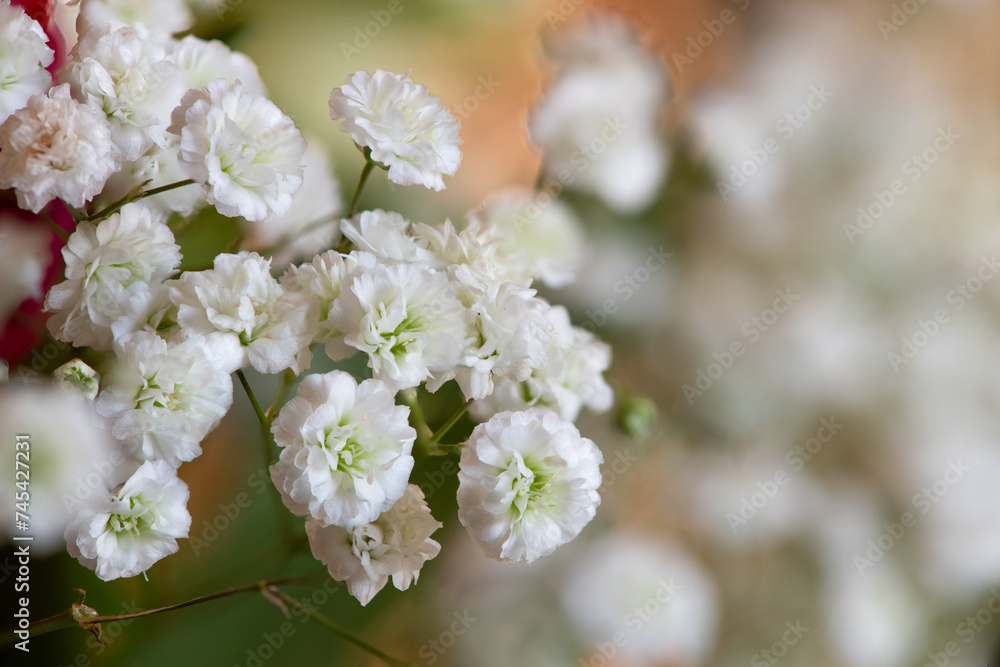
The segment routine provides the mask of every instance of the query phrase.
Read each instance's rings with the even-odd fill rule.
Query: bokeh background
[[[423,568],[418,586],[402,594],[388,586],[366,609],[334,585],[288,589],[385,651],[418,665],[641,666],[979,667],[1000,661],[1000,279],[1000,160],[1000,8],[993,0],[660,1],[399,0],[403,9],[366,42],[355,39],[386,1],[232,0],[202,9],[198,35],[221,38],[256,61],[271,98],[328,154],[348,199],[361,167],[360,155],[328,115],[329,91],[357,69],[407,71],[450,106],[461,124],[463,164],[444,192],[394,188],[377,173],[362,196],[362,207],[379,206],[428,223],[459,219],[494,190],[537,183],[542,156],[529,140],[526,122],[558,71],[542,48],[545,34],[567,28],[593,11],[612,11],[634,23],[644,48],[658,56],[672,83],[657,138],[670,164],[653,204],[623,216],[588,194],[566,194],[588,234],[589,257],[576,284],[547,294],[614,347],[609,381],[623,393],[651,398],[660,415],[652,432],[639,438],[622,432],[613,414],[584,414],[579,427],[602,448],[607,464],[599,514],[578,539],[530,567],[495,564],[478,553],[456,519],[454,456],[426,459],[413,474],[445,528],[436,534],[443,552]],[[266,578],[323,573],[306,548],[289,553],[276,542],[280,508],[263,486],[256,420],[239,392],[232,412],[180,474],[191,487],[192,541],[153,568],[150,578],[104,583],[64,554],[32,563],[32,611],[38,617],[66,609],[83,587],[89,604],[105,615],[155,607]],[[315,624],[293,621],[291,634],[281,635],[282,615],[261,596],[244,595],[105,627],[105,647],[75,628],[34,639],[30,657],[5,651],[4,665],[368,665],[378,661]],[[214,253],[223,238],[187,239],[185,257]],[[635,274],[654,247],[671,255],[657,271]],[[615,287],[628,275],[648,276],[627,298]],[[494,91],[474,97],[484,79]],[[249,506],[231,509],[241,493]],[[253,376],[266,394],[269,379]]]

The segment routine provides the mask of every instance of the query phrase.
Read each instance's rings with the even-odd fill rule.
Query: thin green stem
[[[46,215],[47,216],[43,216],[44,219],[49,225],[55,234],[61,238],[64,242],[68,241],[69,233],[60,226],[50,217]]]
[[[468,409],[469,402],[466,402],[450,417],[446,423],[439,428],[437,432],[432,435],[428,443],[431,446],[438,445],[442,437],[455,425]]]
[[[274,588],[269,591],[285,604],[308,616],[312,620],[325,627],[343,639],[355,645],[393,667],[407,667],[408,663],[392,657],[343,628],[327,617],[305,605],[281,590]]]
[[[272,446],[273,438],[270,428],[272,418],[265,413],[255,395],[243,371],[239,369],[236,373],[251,403],[259,421],[262,437],[264,468],[268,469],[272,462]],[[278,530],[284,537],[286,542],[292,549],[296,539],[293,527],[286,521],[284,502],[279,491],[275,485],[269,485],[273,491],[276,503],[276,510],[275,519],[278,524]]]
[[[134,191],[130,192],[120,199],[107,207],[91,215],[82,218],[82,220],[90,222],[101,220],[108,217],[116,212],[129,203],[141,200],[141,199],[195,183],[193,179],[185,179],[149,190],[136,192]]]
[[[403,402],[409,407],[413,426],[417,433],[416,444],[426,450],[429,448],[429,442],[432,432],[426,420],[415,389],[410,388],[402,391],[398,394]]]
[[[277,590],[277,586],[283,586],[310,583],[315,577],[296,577],[271,581],[262,581],[254,584],[233,588],[199,597],[177,604],[146,610],[114,615],[93,615],[94,611],[82,605],[83,597],[72,608],[54,616],[32,622],[28,628],[31,638],[57,630],[78,625],[87,629],[101,623],[118,621],[152,615],[175,610],[218,599],[249,592],[260,592],[266,590]],[[84,614],[79,611],[80,607],[89,610],[90,614]],[[7,633],[13,638],[14,632]]]
[[[371,150],[365,147],[364,154],[366,161],[365,165],[361,173],[359,181],[353,196],[347,213],[345,217],[348,218],[352,217],[356,211],[356,207],[362,191],[369,177],[376,164],[371,159]]]
[[[291,369],[286,369],[282,375],[281,384],[271,404],[265,413],[268,429],[278,413],[278,412],[287,400],[288,391],[295,380],[297,376]]]
[[[268,420],[249,383],[242,369],[238,369],[236,373],[252,405],[262,428],[267,428],[268,424]]]

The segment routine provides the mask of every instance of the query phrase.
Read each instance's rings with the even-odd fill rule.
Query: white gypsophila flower
[[[171,112],[183,91],[180,72],[160,42],[150,37],[144,37],[131,27],[123,27],[108,33],[97,32],[85,34],[74,49],[72,61],[62,71],[76,98],[91,108],[106,115],[111,127],[111,137],[121,152],[123,161],[135,160],[153,146],[165,144],[165,129]]]
[[[40,299],[46,270],[52,259],[49,250],[51,235],[47,230],[39,226],[27,224],[13,217],[0,214],[0,283],[4,288],[0,293],[0,328],[5,323],[10,315],[27,299]]]
[[[244,251],[237,254],[220,254],[215,258],[213,269],[196,272],[186,272],[170,285],[170,298],[178,307],[178,322],[186,334],[196,334],[221,337],[239,352],[234,365],[224,366],[227,373],[249,365],[261,373],[277,373],[289,367],[297,373],[308,367],[310,360],[307,315],[296,302],[287,298],[282,288],[270,272],[270,261],[256,254]]]
[[[145,185],[144,189],[149,190],[181,181],[187,178],[187,174],[182,170],[178,159],[179,147],[179,138],[174,135],[165,135],[164,146],[154,145],[136,160],[127,163],[108,179],[104,189],[94,200],[97,207],[108,206],[128,195],[134,188]],[[206,190],[202,184],[193,183],[138,200],[133,204],[150,209],[156,216],[167,217],[174,212],[188,217],[206,203]]]
[[[295,302],[308,313],[308,337],[311,341],[323,344],[327,355],[334,361],[346,359],[358,351],[344,343],[344,334],[335,328],[329,319],[330,309],[340,293],[343,282],[356,270],[375,266],[377,259],[369,253],[354,253],[346,255],[330,250],[299,266],[290,267],[281,277],[279,282],[290,300]]]
[[[228,83],[240,81],[246,94],[266,96],[266,88],[259,75],[256,64],[246,55],[232,50],[223,42],[216,40],[203,40],[193,35],[187,35],[182,39],[171,42],[173,60],[183,73],[185,90],[203,88],[216,79],[223,79]]]
[[[600,499],[597,490],[601,483],[600,466],[604,458],[592,440],[583,437],[572,423],[549,409],[536,407],[520,412],[504,412],[477,426],[462,449],[458,476],[459,482],[458,496],[459,518],[476,544],[492,559],[510,562],[531,562],[552,552],[561,545],[573,539],[595,515]]]
[[[157,335],[169,343],[179,342],[181,330],[177,322],[177,307],[170,299],[169,287],[173,281],[168,281],[161,284],[150,285],[149,290],[127,291],[121,304],[121,314],[111,325],[113,342],[117,345],[121,345],[133,334],[140,331],[146,331]]]
[[[332,578],[338,581],[346,581],[349,592],[364,606],[392,579],[393,585],[401,592],[417,581],[422,564],[439,554],[440,544],[429,537],[443,525],[434,519],[419,487],[410,483],[402,498],[373,522],[355,527],[326,526],[310,516],[306,521],[306,529],[312,554],[326,566]]]
[[[388,259],[406,261],[429,261],[433,256],[426,250],[418,245],[410,235],[411,223],[398,213],[379,209],[359,213],[352,218],[342,220],[340,226],[342,234],[351,241],[355,248],[363,252],[371,253],[380,259]]]
[[[576,273],[582,262],[585,250],[585,241],[580,222],[567,206],[545,193],[534,194],[526,188],[513,187],[489,196],[479,209],[467,216],[479,222],[479,226],[472,225],[497,276],[520,283],[536,278],[551,288],[563,287],[574,281]]]
[[[0,127],[0,188],[15,188],[19,207],[38,213],[50,200],[57,198],[78,209],[100,192],[109,176],[120,167],[120,155],[111,138],[110,126],[105,114],[72,100],[68,83],[51,88],[46,95],[37,95],[29,99],[25,107],[13,113]]]
[[[46,325],[54,337],[78,347],[88,346],[100,350],[110,349],[112,339],[111,325],[124,314],[127,301],[137,298],[174,274],[181,261],[180,251],[169,228],[165,224],[154,220],[148,209],[127,205],[117,213],[98,223],[80,222],[62,252],[66,265],[66,280],[52,287],[45,299],[45,310],[54,313]]]
[[[15,382],[0,389],[0,453],[8,463],[4,465],[5,474],[0,477],[0,494],[9,501],[0,505],[0,538],[8,538],[12,535],[31,535],[31,552],[37,556],[53,554],[62,547],[63,533],[72,516],[72,511],[98,487],[103,488],[103,479],[124,459],[110,433],[102,427],[90,401],[78,394],[65,391],[54,383],[36,384],[19,384]],[[30,531],[15,531],[15,493],[28,492],[30,499]],[[29,450],[29,455],[21,458],[29,465],[30,479],[15,479],[15,452]],[[18,441],[29,442],[27,446],[17,447]]]
[[[169,131],[180,136],[180,162],[189,177],[208,186],[208,201],[222,214],[230,217],[241,216],[250,221],[270,219],[286,214],[292,205],[292,195],[302,184],[302,159],[306,146],[301,134],[291,119],[267,98],[244,91],[241,82],[228,83],[223,79],[216,79],[203,88],[186,92],[172,113]]]
[[[359,526],[373,522],[403,496],[414,461],[410,453],[417,433],[408,423],[409,408],[395,404],[393,394],[385,383],[372,378],[359,383],[350,375],[341,370],[310,375],[300,383],[297,395],[282,408],[272,428],[276,443],[282,448],[279,461],[270,467],[271,476],[286,506],[297,516],[311,516],[324,525]]]
[[[514,383],[526,380],[533,370],[546,365],[546,348],[551,339],[553,327],[544,316],[549,305],[535,296],[536,291],[474,271],[465,265],[454,266],[450,273],[458,297],[468,310],[471,335],[455,373],[456,379],[466,398],[482,399],[492,393],[494,388],[493,377],[504,377]]]
[[[344,334],[345,344],[367,353],[374,376],[386,382],[394,391],[415,386],[427,380],[429,389],[433,391],[452,376],[466,342],[467,328],[467,314],[445,273],[432,270],[427,264],[381,263],[367,270],[359,271],[342,288],[329,313],[330,324]]]
[[[134,576],[147,570],[156,562],[178,551],[177,539],[188,537],[191,518],[186,506],[189,496],[188,486],[177,477],[176,469],[165,461],[145,461],[118,490],[97,494],[82,505],[77,515],[66,528],[65,536],[69,553],[105,581]]]
[[[194,20],[185,0],[82,0],[77,20],[77,33],[83,36],[116,30],[123,27],[131,27],[142,35],[163,39],[187,30],[193,26]]]
[[[625,21],[606,14],[595,13],[549,43],[548,51],[561,65],[561,70],[530,118],[530,138],[543,150],[546,173],[556,179],[561,174],[573,174],[572,187],[596,195],[618,213],[630,213],[644,209],[654,200],[667,172],[668,157],[659,134],[660,118],[669,94],[669,78],[658,57],[644,49],[633,30]]]
[[[442,175],[453,175],[461,162],[460,140],[458,136],[458,124],[436,96],[430,95],[425,86],[412,82],[409,77],[377,69],[374,75],[361,71],[352,74],[342,87],[333,90],[330,99],[331,116],[334,120],[343,119],[341,129],[348,132],[358,146],[371,149],[371,160],[387,167],[389,180],[400,185],[419,184],[439,191],[445,188]]]
[[[496,380],[493,394],[470,405],[470,412],[479,419],[485,419],[496,413],[508,410],[518,410],[537,405],[550,407],[566,419],[575,422],[583,406],[597,413],[609,410],[613,402],[613,391],[604,379],[603,373],[610,366],[611,348],[588,331],[571,325],[568,313],[563,306],[552,306],[544,311],[545,317],[553,327],[552,339],[546,349],[547,361],[544,366],[535,369],[525,381],[519,383],[503,378]]]
[[[40,24],[28,16],[21,7],[13,7],[8,0],[0,0],[0,124],[16,110],[23,108],[31,96],[44,94],[51,86],[51,75],[46,69],[54,60],[54,51],[48,45],[48,38]]]
[[[220,422],[232,404],[232,378],[226,370],[218,367],[205,348],[203,339],[194,335],[181,343],[171,346],[153,333],[137,332],[119,347],[118,362],[109,376],[110,381],[97,399],[96,410],[102,416],[112,420],[112,434],[147,460],[162,460],[176,467],[201,455],[200,443]]]
[[[426,249],[427,254],[423,255],[435,269],[447,270],[451,265],[466,265],[478,272],[495,276],[494,266],[485,257],[483,242],[493,242],[478,233],[478,228],[467,227],[460,232],[453,226],[449,219],[435,227],[422,223],[414,223],[409,231],[418,245]]]
[[[244,227],[247,232],[241,248],[270,256],[274,267],[281,268],[303,258],[314,256],[336,245],[340,238],[339,217],[342,207],[339,191],[339,185],[335,177],[328,156],[319,142],[308,144],[303,157],[303,180],[301,188],[292,196],[292,206],[286,214],[269,221],[247,222]]]
[[[57,385],[68,391],[74,392],[92,401],[97,396],[101,379],[99,373],[80,359],[76,358],[64,364],[53,371],[52,376]]]

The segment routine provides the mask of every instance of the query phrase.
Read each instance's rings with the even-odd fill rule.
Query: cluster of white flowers
[[[556,289],[571,282],[580,268],[584,236],[568,206],[515,188],[489,198],[460,225],[413,223],[397,212],[376,209],[356,212],[357,195],[342,220],[340,193],[322,148],[307,148],[295,124],[268,99],[252,61],[217,42],[170,36],[190,26],[190,15],[146,2],[84,0],[80,8],[76,46],[53,84],[40,73],[53,58],[37,25],[4,3],[0,11],[15,17],[0,38],[0,66],[12,60],[16,86],[0,102],[13,106],[0,130],[0,187],[13,188],[22,207],[38,213],[55,198],[74,209],[75,227],[62,250],[65,277],[44,296],[53,338],[103,354],[104,378],[77,359],[55,371],[60,390],[81,404],[115,458],[60,520],[70,553],[106,580],[137,575],[177,549],[192,523],[177,468],[201,455],[203,442],[232,408],[235,372],[281,452],[269,471],[285,506],[305,521],[312,553],[365,605],[389,581],[406,590],[441,546],[430,537],[440,527],[411,476],[416,456],[440,453],[440,439],[454,419],[434,437],[420,410],[418,389],[433,393],[451,379],[486,422],[474,431],[461,456],[460,517],[475,542],[492,558],[529,563],[575,537],[596,512],[602,453],[572,425],[583,405],[601,412],[612,400],[604,377],[610,351],[537,293],[535,281]],[[365,155],[359,190],[377,165],[396,183],[440,189],[461,163],[457,124],[438,98],[404,74],[357,72],[330,96],[330,111]],[[206,203],[227,217],[240,217],[243,238],[215,256],[211,268],[188,268],[173,230]],[[262,411],[242,370],[262,373],[301,377],[296,395],[274,414]],[[10,263],[19,289],[15,297],[40,296],[39,248]],[[342,370],[308,374],[316,345],[335,363],[361,353],[373,377],[361,380]],[[38,241],[19,234],[16,247],[29,248]],[[33,96],[13,95],[34,85]]]

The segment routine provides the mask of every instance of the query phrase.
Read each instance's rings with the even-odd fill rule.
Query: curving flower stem
[[[152,615],[183,608],[209,601],[249,592],[259,592],[277,590],[278,586],[304,584],[313,581],[316,577],[295,577],[285,579],[261,582],[197,597],[181,603],[152,609],[114,615],[99,615],[92,609],[83,604],[86,593],[78,588],[82,596],[70,609],[51,617],[32,622],[28,627],[31,637],[39,636],[57,630],[75,626],[79,626],[92,632],[100,639],[100,623],[118,621]],[[11,631],[9,634],[12,640],[14,635]]]
[[[404,403],[410,408],[410,413],[412,424],[417,434],[416,441],[417,446],[421,447],[429,451],[430,444],[429,441],[432,435],[432,432],[426,420],[415,389],[410,388],[400,391],[398,395]]]
[[[439,443],[441,439],[455,424],[463,416],[467,410],[470,403],[467,401],[451,416],[445,424],[440,427],[436,433],[435,432],[428,442],[428,445],[433,446],[440,446]]]
[[[101,220],[108,217],[116,212],[129,203],[135,202],[147,197],[195,183],[194,179],[186,179],[148,190],[144,191],[140,189],[131,191],[123,197],[100,211],[88,216],[81,218],[82,221],[92,222]]]
[[[236,373],[251,403],[261,426],[264,461],[264,468],[268,469],[271,464],[271,444],[273,440],[270,427],[273,416],[269,417],[270,408],[266,414],[254,393],[242,369],[238,369]],[[283,517],[285,507],[279,491],[272,483],[272,487],[276,500],[276,520],[279,524],[278,528],[280,533],[284,535],[285,543],[289,545],[294,545],[296,540],[291,528]],[[279,397],[290,383],[286,373],[285,378],[286,384],[280,392]]]
[[[364,152],[366,163],[361,173],[359,181],[350,203],[349,209],[345,216],[347,218],[352,217],[356,211],[356,207],[362,191],[369,177],[375,166],[375,162],[371,161],[371,150],[365,147]]]
[[[300,602],[291,596],[275,587],[268,591],[286,605],[308,616],[314,621],[325,627],[347,641],[355,645],[381,660],[392,667],[409,667],[407,663],[390,656],[341,627],[330,619]]]

